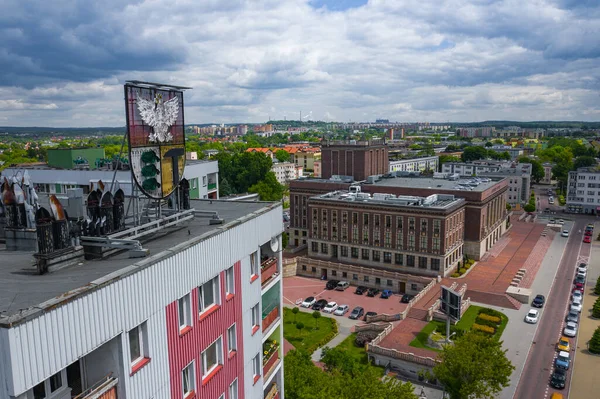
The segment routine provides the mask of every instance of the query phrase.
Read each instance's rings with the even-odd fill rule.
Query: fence
[[[367,345],[367,353],[374,355],[380,355],[417,364],[424,365],[422,366],[432,367],[436,366],[439,362],[438,360],[430,357],[424,357],[416,355],[413,353],[402,352],[394,349],[383,348],[376,345],[376,344],[371,343]]]

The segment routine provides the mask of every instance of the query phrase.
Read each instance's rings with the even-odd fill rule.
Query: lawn
[[[352,333],[345,339],[339,344],[335,347],[344,351],[361,364],[366,365],[368,364],[368,357],[366,351],[364,347],[358,347],[355,343],[356,333]],[[372,365],[368,365],[376,370],[379,375],[383,377],[384,371],[385,371],[383,367]]]
[[[440,351],[427,345],[427,337],[441,325],[445,329],[445,322],[432,320],[419,332],[414,340],[410,342],[410,346],[427,349],[435,351]],[[472,325],[474,324],[479,312],[483,307],[471,305],[463,315],[461,319],[454,327],[454,328],[466,331],[470,330]],[[502,313],[502,320],[494,335],[499,340],[508,322],[508,317]]]
[[[315,319],[311,316],[313,314],[300,311],[295,316],[290,309],[284,307],[284,316],[283,320],[284,334],[285,339],[298,349],[303,349],[310,353],[314,352],[319,346],[323,345],[335,336],[337,332],[337,323],[334,319],[327,317],[321,317],[318,321],[318,328],[315,327]],[[304,327],[301,331],[296,328],[296,324],[300,322],[304,324]]]

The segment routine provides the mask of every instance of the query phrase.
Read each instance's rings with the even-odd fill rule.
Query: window
[[[220,365],[224,364],[223,363],[222,352],[222,339],[220,336],[216,341],[211,344],[202,354],[202,367],[203,371],[202,375],[204,379],[205,378]]]
[[[183,398],[193,395],[195,388],[195,381],[194,364],[193,360],[187,367],[183,369],[182,374]]]
[[[369,276],[364,276],[364,282],[367,282],[368,284],[369,280]]]
[[[357,224],[358,222],[358,213],[354,212],[352,214],[352,222],[353,224]]]
[[[230,327],[228,329],[228,351],[229,353],[233,352],[237,350],[237,340],[236,329],[236,325],[235,323]]]
[[[226,291],[227,295],[236,293],[235,292],[235,283],[234,270],[234,266],[231,266],[230,268],[226,270]]]
[[[381,279],[379,278],[375,278],[375,283],[378,285],[382,284],[381,283]]]
[[[369,223],[369,215],[368,213],[364,213],[363,216],[363,225],[368,225]]]
[[[230,386],[229,389],[229,399],[238,399],[238,382],[237,377]]]
[[[372,253],[373,261],[379,262],[380,260],[380,251],[377,251],[373,250]]]
[[[33,388],[33,398],[36,399],[43,399],[46,397],[45,382],[41,382]]]
[[[398,230],[402,230],[403,228],[403,217],[399,216],[396,220],[397,220],[397,228]]]
[[[427,258],[425,257],[419,257],[418,261],[419,263],[419,268],[424,269],[428,268],[427,267]]]
[[[311,272],[314,273],[316,272],[316,267],[311,267]]]
[[[348,247],[344,246],[341,246],[341,256],[344,257],[348,257]]]
[[[252,320],[253,334],[256,330],[254,329],[258,329],[258,328],[260,321],[259,308],[259,304],[256,304],[251,310],[252,316]]]
[[[420,246],[420,250],[422,251],[426,251],[427,249],[427,237],[422,236],[419,238]]]
[[[58,390],[58,389],[62,387],[62,379],[61,372],[59,372],[50,377],[49,381],[50,385],[50,392],[54,392]]]
[[[391,286],[389,287],[393,286],[393,281],[388,279],[387,282],[387,286]]]
[[[359,253],[358,248],[354,247],[351,247],[351,257],[353,258],[357,258],[359,257]]]
[[[302,265],[302,270],[304,271],[308,270],[307,269],[306,265]]]
[[[203,176],[202,178],[202,182],[203,186],[207,186],[207,176]]]
[[[431,270],[438,271],[440,270],[440,260],[438,259],[432,258],[431,261]]]
[[[129,331],[128,335],[130,350],[130,362],[132,365],[137,363],[145,358],[149,358],[147,351],[147,328],[146,321],[133,329]]]
[[[200,313],[204,312],[210,308],[214,305],[220,305],[220,291],[219,276],[217,276],[212,279],[204,284],[199,288],[199,311]]]
[[[408,250],[410,251],[414,251],[415,249],[415,238],[414,234],[409,234],[408,237]]]
[[[347,272],[342,272],[342,276],[343,278],[347,278]]]
[[[191,310],[190,295],[188,294],[178,300],[178,307],[179,325],[181,331],[188,327],[191,327],[191,316],[190,318]]]
[[[380,215],[376,214],[374,218],[374,224],[375,226],[379,226],[380,224]]]
[[[391,216],[389,215],[385,215],[385,227],[387,228],[391,228]]]
[[[432,250],[435,251],[439,251],[440,249],[440,242],[441,244],[440,238],[433,238],[432,241]]]
[[[390,248],[391,246],[391,232],[387,231],[385,232],[384,241],[384,245],[386,248]]]
[[[337,271],[333,270],[331,272],[332,277],[333,276],[337,276]]]
[[[407,255],[406,258],[406,265],[410,267],[414,267],[415,265],[415,256],[411,255]]]
[[[411,290],[413,291],[417,291],[418,289],[417,284],[413,284],[415,283],[411,284]]]
[[[414,233],[415,227],[415,218],[411,217],[408,218],[409,226],[409,233]]]
[[[318,252],[318,243],[316,242],[312,242],[311,245],[312,252]]]
[[[253,370],[254,380],[257,381],[261,374],[260,365],[260,361],[259,354],[257,354],[253,359]]]
[[[367,249],[362,249],[361,252],[361,256],[363,260],[369,260],[369,250]]]
[[[391,263],[391,261],[392,257],[390,252],[383,252],[384,258],[384,263]]]
[[[403,265],[403,254],[396,253],[395,256],[395,264],[399,265]]]
[[[258,254],[259,253],[255,252],[250,255],[250,266],[251,276],[258,276]]]
[[[358,281],[358,274],[353,274],[353,280]]]
[[[325,243],[321,243],[321,253],[326,254],[328,254],[328,245]]]

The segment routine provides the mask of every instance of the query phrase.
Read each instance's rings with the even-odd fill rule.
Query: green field
[[[328,336],[333,338],[334,326],[337,322],[333,319],[328,317],[321,317],[318,321],[318,329],[315,324],[315,319],[311,316],[313,314],[300,311],[295,316],[289,308],[284,308],[284,316],[283,320],[284,334],[285,339],[298,349],[303,349],[311,353],[317,349]],[[296,328],[296,324],[300,322],[304,323],[304,327],[301,331]]]

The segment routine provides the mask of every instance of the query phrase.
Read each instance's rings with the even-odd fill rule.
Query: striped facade
[[[217,334],[223,334],[223,348],[226,348],[228,321],[235,320],[238,324],[238,353],[235,359],[207,384],[207,389],[195,397],[217,398],[224,393],[236,374],[238,380],[239,398],[263,398],[263,382],[248,386],[247,381],[251,378],[252,360],[243,356],[248,346],[261,353],[262,349],[254,344],[262,341],[262,332],[249,336],[250,308],[245,304],[260,302],[261,280],[249,285],[249,255],[260,251],[260,246],[278,236],[280,244],[282,229],[281,206],[261,208],[263,209],[161,252],[140,260],[119,271],[95,280],[80,290],[74,290],[38,305],[35,314],[7,328],[0,328],[0,398],[32,399],[32,388],[76,362],[80,363],[82,378],[91,384],[103,373],[111,373],[117,380],[117,397],[121,399],[141,398],[146,399],[179,398],[181,376],[175,370],[187,359],[195,358],[199,362],[201,350]],[[236,294],[231,303],[226,302],[223,292],[225,278],[221,277],[222,308],[199,324],[179,342],[171,334],[170,325],[177,320],[177,299],[190,293],[197,316],[197,288],[235,264]],[[149,362],[134,372],[131,362],[128,332],[142,324],[146,325]],[[197,374],[196,385],[201,380]]]

